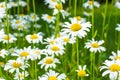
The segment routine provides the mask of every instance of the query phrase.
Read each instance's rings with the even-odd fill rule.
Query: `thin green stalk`
[[[90,71],[91,75],[90,76],[90,80],[92,80],[92,75],[93,67],[92,69],[93,61],[92,63],[93,57],[91,52],[90,55]]]
[[[106,0],[105,9],[103,16],[103,20],[102,29],[102,35],[101,38],[104,39],[104,35],[103,34],[104,34],[104,30],[106,21],[107,10],[108,6],[108,0]]]
[[[79,50],[78,43],[79,45],[78,38],[79,37],[76,37],[76,51],[77,57],[76,55],[77,59],[77,66],[79,66],[79,51],[78,48]],[[79,80],[79,76],[78,75],[78,80]]]
[[[71,7],[71,0],[69,0],[69,10]]]
[[[37,61],[35,59],[35,79],[37,80]]]
[[[81,80],[84,80],[83,76],[82,78],[81,76]]]
[[[25,75],[25,69],[24,72],[24,80],[26,80]],[[24,60],[24,65],[26,65],[26,60]]]
[[[58,14],[56,16],[57,19],[56,24],[55,33],[55,37],[57,37],[57,33],[58,34],[60,30],[59,25],[60,13],[59,11]]]
[[[94,4],[92,4],[92,38],[94,35]],[[94,3],[94,0],[91,1]]]
[[[118,51],[120,48],[120,32],[118,32]]]
[[[17,13],[18,15],[20,12],[19,0],[17,0],[18,2]]]
[[[29,3],[30,5],[29,1],[31,0],[27,0],[27,13],[30,14],[30,6]]]
[[[50,36],[49,27],[48,28],[48,23],[46,23],[46,31],[48,36]]]
[[[75,0],[74,3],[74,16],[76,16],[77,6],[77,0]]]

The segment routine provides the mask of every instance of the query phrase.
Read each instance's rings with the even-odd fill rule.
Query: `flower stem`
[[[92,4],[92,37],[94,37],[94,4]],[[94,0],[91,1],[94,3]]]
[[[49,28],[47,22],[46,24],[46,31],[48,36],[50,36]]]
[[[57,33],[58,34],[60,30],[59,25],[60,13],[59,11],[58,14],[56,16],[57,19],[56,24],[55,33],[55,37],[57,37]]]
[[[74,3],[74,16],[76,16],[77,4],[77,0],[75,0]]]

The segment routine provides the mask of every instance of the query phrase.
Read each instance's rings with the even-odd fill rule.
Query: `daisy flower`
[[[88,29],[92,27],[91,26],[90,22],[84,22],[78,21],[78,20],[74,18],[75,19],[71,20],[71,23],[67,22],[66,21],[63,25],[64,28],[62,30],[63,33],[67,34],[72,38],[78,36],[80,38],[82,38],[86,36],[87,34],[87,32],[91,31]]]
[[[53,16],[51,16],[47,14],[43,14],[41,18],[45,21],[49,23],[54,23],[55,21],[55,17]]]
[[[6,80],[4,78],[0,77],[0,80]]]
[[[48,55],[54,55],[59,56],[59,54],[62,55],[64,54],[64,47],[62,43],[60,43],[58,44],[48,45],[46,46]]]
[[[14,80],[19,80],[17,79],[21,80],[24,80],[24,77],[27,77],[29,74],[26,70],[24,75],[24,72],[17,72],[14,76]]]
[[[9,43],[7,42],[11,43],[14,43],[17,39],[14,35],[10,34],[6,35],[8,34],[3,34],[5,35],[1,35],[1,41],[4,43]]]
[[[0,62],[0,67],[4,67],[4,62]]]
[[[21,0],[18,2],[19,6],[24,7],[28,4],[24,1]]]
[[[6,55],[8,55],[8,51],[4,49],[3,49],[1,50],[0,51],[0,56],[3,58],[5,58]]]
[[[99,52],[107,50],[102,46],[101,46],[104,42],[104,40],[96,41],[93,39],[91,40],[90,40],[86,43],[85,44],[85,48],[89,49],[91,53],[92,52],[96,53],[98,51]]]
[[[95,1],[94,2],[89,0],[83,4],[84,9],[85,8],[92,9],[92,5],[93,5],[98,8],[100,7],[100,6],[99,2]]]
[[[50,45],[55,44],[57,43],[57,39],[56,38],[55,39],[53,35],[52,37],[50,37],[43,40],[45,41],[44,44],[47,44],[49,45],[52,44]]]
[[[86,65],[83,66],[83,68],[80,64],[79,66],[79,68],[80,69],[76,70],[79,77],[83,77],[88,76],[90,75],[85,73],[87,72],[85,71],[86,69]]]
[[[58,59],[53,57],[54,56],[47,56],[40,61],[39,62],[38,64],[42,65],[41,66],[42,69],[44,67],[46,71],[50,68],[55,68],[56,67],[56,63],[60,63]]]
[[[25,69],[24,62],[22,59],[18,59],[16,60],[9,60],[5,65],[4,70],[6,70],[7,72],[7,70],[11,73],[16,72],[14,71],[19,72],[21,68],[23,71]]]
[[[74,19],[76,19],[78,21],[85,22],[86,20],[86,19],[79,16],[75,16],[77,17],[69,18],[70,21]]]
[[[103,70],[105,70],[102,74],[103,77],[108,74],[109,74],[109,76],[110,80],[116,80],[118,75],[119,72],[120,74],[120,60],[112,61],[110,61],[106,60],[103,64],[105,65],[100,67],[100,71]]]
[[[92,12],[88,12],[84,11],[83,14],[86,16],[92,16]]]
[[[13,56],[18,56],[18,58],[29,60],[29,59],[33,60],[33,56],[35,56],[31,54],[31,46],[27,47],[29,48],[24,47],[23,49],[18,49],[14,52],[16,53],[10,54]]]
[[[116,31],[120,31],[120,24],[117,24],[117,27],[115,29]]]
[[[115,8],[116,6],[119,10],[120,8],[120,2],[118,1],[115,2]]]
[[[108,57],[112,60],[120,60],[120,51],[118,49],[117,53],[116,53],[112,51],[112,56]]]
[[[40,59],[42,54],[43,54],[43,50],[41,50],[37,48],[33,48],[30,53],[33,55],[34,55],[33,58],[33,60]]]
[[[33,22],[40,20],[39,19],[38,15],[33,13],[31,13],[29,17],[29,20]]]
[[[56,72],[52,70],[48,70],[50,71],[46,73],[47,74],[41,75],[43,76],[38,79],[40,80],[65,80],[66,79],[66,75],[62,73],[62,74]]]
[[[31,43],[37,43],[42,42],[42,37],[43,39],[42,34],[40,31],[39,33],[30,35],[28,35],[25,37],[28,42]]]

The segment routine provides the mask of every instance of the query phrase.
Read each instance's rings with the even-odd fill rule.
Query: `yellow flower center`
[[[4,37],[5,40],[10,40],[10,36],[6,35]]]
[[[98,48],[99,46],[97,42],[94,42],[90,45],[94,48]]]
[[[58,37],[60,37],[62,35],[58,33],[57,36]]]
[[[45,61],[46,64],[50,64],[53,63],[53,59],[51,58],[47,58]]]
[[[71,40],[68,38],[64,38],[64,40],[63,38],[64,42],[69,42]]]
[[[78,20],[81,20],[81,17],[80,16],[76,16],[77,21]]]
[[[52,0],[52,2],[56,2],[56,0]]]
[[[93,4],[93,1],[89,1],[88,4],[91,5]]]
[[[49,19],[53,19],[51,18],[53,17],[48,15],[47,18]]]
[[[51,39],[50,44],[54,44],[55,42],[56,41],[52,40]]]
[[[32,19],[35,19],[37,17],[34,15],[33,14]]]
[[[58,4],[54,6],[59,10],[62,10],[63,8],[62,4]]]
[[[38,38],[37,34],[34,34],[29,37],[32,39],[38,39]]]
[[[70,28],[71,30],[75,32],[75,31],[79,31],[82,27],[80,24],[76,23],[74,24],[72,24]]]
[[[50,76],[48,80],[59,80],[55,77],[57,76]]]
[[[53,46],[51,49],[54,51],[59,51],[59,47],[57,46]]]
[[[0,4],[0,8],[5,8],[5,4]]]
[[[21,63],[17,62],[13,62],[12,65],[14,68],[19,68],[23,65]]]
[[[27,57],[29,54],[30,53],[24,51],[20,53],[20,56],[23,57]]]
[[[24,76],[25,75],[21,74],[19,75],[20,79],[24,78]]]
[[[79,70],[78,73],[79,78],[80,77],[84,77],[86,74],[85,70]]]
[[[109,69],[111,69],[109,70],[113,72],[120,71],[120,66],[117,64],[112,64]]]
[[[20,29],[24,27],[21,25],[17,27],[20,28]]]
[[[0,66],[2,66],[4,63],[5,62],[0,62]]]
[[[26,16],[24,14],[20,14],[21,18],[22,17]]]
[[[0,53],[1,54],[2,54],[1,50]]]
[[[20,24],[22,22],[20,20],[16,20],[16,24]]]
[[[40,51],[39,50],[34,50],[35,54],[38,54],[36,55],[40,54]]]
[[[115,59],[116,60],[120,60],[120,56],[116,56]]]

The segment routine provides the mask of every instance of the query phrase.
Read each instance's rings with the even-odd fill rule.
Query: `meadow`
[[[120,80],[120,34],[120,2],[113,0],[110,2],[107,0],[103,3],[101,3],[95,0],[0,0],[0,58],[0,80]]]

